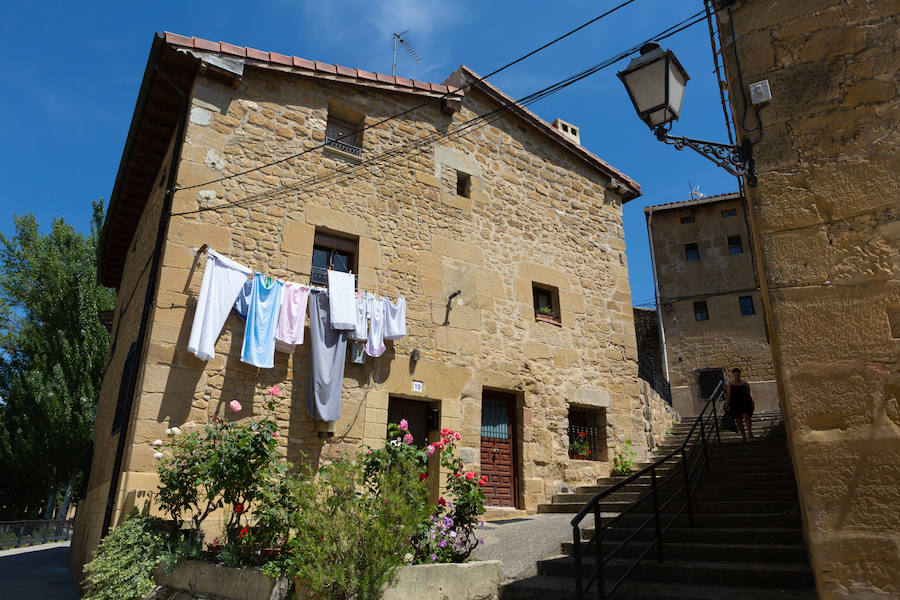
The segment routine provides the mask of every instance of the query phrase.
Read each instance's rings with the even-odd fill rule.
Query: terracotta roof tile
[[[293,66],[293,62],[290,56],[289,56],[274,52],[269,52],[270,62],[283,65],[289,66]]]
[[[246,57],[251,59],[264,61],[269,63],[269,53],[258,50],[250,47],[246,47]]]
[[[337,70],[335,65],[318,61],[315,61],[315,70],[329,73],[336,74]]]
[[[220,50],[220,44],[217,42],[213,42],[205,39],[194,37],[193,40],[193,47],[198,49],[209,50],[217,52],[221,51]]]
[[[193,38],[183,36],[169,32],[165,32],[165,38],[167,43],[180,46],[193,47]]]
[[[353,77],[357,77],[356,69],[353,69],[339,65],[335,65],[337,74],[344,76]]]
[[[183,36],[165,31],[165,40],[168,44],[211,52],[216,52],[284,66],[339,75],[345,77],[366,81],[405,87],[430,93],[448,93],[447,86],[413,80],[317,61],[311,61],[303,58],[272,52],[266,52],[252,48],[238,46],[224,42],[214,42],[201,38]],[[464,90],[454,89],[453,93],[460,96],[465,94]]]
[[[739,199],[742,197],[740,192],[729,192],[705,197],[659,204],[647,206],[643,209],[645,213],[654,212],[660,210],[667,210],[682,207],[693,206],[723,201]]]
[[[244,47],[241,47],[224,42],[220,42],[221,52],[237,56],[246,57],[246,51]]]

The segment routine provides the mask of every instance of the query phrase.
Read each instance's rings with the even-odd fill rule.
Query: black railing
[[[70,540],[73,532],[74,520],[19,520],[17,521],[0,521],[0,549],[14,548],[52,542]]]
[[[611,597],[639,563],[655,548],[658,562],[664,562],[664,534],[686,510],[690,526],[694,526],[692,495],[703,469],[709,470],[709,436],[719,440],[717,401],[724,396],[724,387],[720,382],[679,447],[637,472],[597,494],[571,521],[573,529],[573,556],[575,564],[576,598],[582,600],[596,585],[596,598],[603,600]],[[639,478],[649,476],[651,489],[618,515],[602,523],[601,501]],[[607,588],[604,576],[604,566],[627,545],[638,540],[640,534],[646,527],[653,527],[655,532],[653,539],[615,581]],[[604,531],[620,522],[628,514],[649,515],[611,550],[605,551],[602,540]],[[583,543],[581,523],[589,513],[594,515],[594,532],[589,541]],[[667,522],[663,523],[663,512],[681,497],[683,501],[679,509],[666,513]],[[584,559],[592,553],[595,559],[592,573],[588,573],[589,566]],[[647,506],[648,500],[651,505],[649,513],[636,513],[637,506]],[[663,493],[668,495],[666,499],[662,498]],[[676,478],[681,474],[681,482]]]
[[[327,137],[325,139],[325,145],[340,151],[357,157],[361,157],[361,148],[355,145],[347,143],[338,139]]]
[[[654,390],[671,406],[672,400],[670,384],[662,373],[658,369],[653,358],[639,353],[638,356],[638,363],[639,367],[638,376],[649,383]]]

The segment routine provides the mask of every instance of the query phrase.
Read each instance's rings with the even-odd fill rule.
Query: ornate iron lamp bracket
[[[746,138],[740,146],[676,136],[670,136],[664,126],[658,126],[654,132],[658,140],[674,147],[678,150],[682,150],[686,147],[695,151],[724,169],[733,175],[745,177],[749,186],[754,187],[757,182],[752,151],[752,145]]]

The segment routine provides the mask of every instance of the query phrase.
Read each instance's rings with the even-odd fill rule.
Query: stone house
[[[242,418],[261,413],[267,388],[276,384],[285,391],[275,414],[284,434],[278,438],[287,459],[328,460],[361,444],[383,444],[387,421],[406,417],[420,442],[446,427],[462,432],[461,458],[490,477],[489,504],[508,511],[533,511],[562,485],[589,481],[608,474],[614,450],[630,437],[643,457],[654,432],[646,432],[622,229],[622,204],[640,195],[639,185],[580,145],[577,128],[561,121],[551,126],[463,66],[450,77],[450,87],[168,33],[155,36],[102,234],[99,281],[119,289],[108,361],[94,432],[94,457],[87,494],[79,506],[71,561],[77,572],[105,532],[133,505],[146,503],[157,484],[153,443],[169,427],[222,415],[232,399],[243,403]],[[232,314],[225,323],[212,360],[201,362],[186,349],[204,264],[197,250],[204,244],[253,269],[300,283],[318,281],[317,252],[338,253],[358,278],[358,288],[407,301],[407,337],[395,341],[381,357],[345,367],[340,419],[332,424],[312,420],[304,402],[310,354],[304,345],[292,354],[277,353],[273,369],[257,369],[239,361],[244,322]],[[594,431],[592,460],[570,459],[568,435],[574,425]]]
[[[759,268],[761,295],[775,363],[775,374],[798,486],[807,543],[820,599],[896,598],[900,592],[900,405],[900,225],[900,127],[900,96],[898,92],[900,11],[896,2],[873,0],[796,0],[792,2],[721,2],[717,16],[734,124],[739,139],[752,142],[759,185],[746,189],[749,219]],[[763,104],[750,103],[749,85],[768,80],[772,100]]]
[[[672,389],[673,407],[682,415],[696,415],[720,381],[729,377],[732,368],[741,367],[743,377],[752,384],[753,398],[759,411],[778,407],[772,355],[767,338],[744,199],[738,192],[645,207],[644,211],[650,240],[658,306],[658,315],[662,330],[668,379]]]

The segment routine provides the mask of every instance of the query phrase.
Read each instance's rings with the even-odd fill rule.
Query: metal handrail
[[[73,532],[74,520],[26,520],[0,521],[0,549],[15,548],[37,544],[60,541],[71,539]]]
[[[719,383],[696,418],[691,428],[679,446],[654,462],[595,495],[570,522],[573,528],[573,557],[575,562],[576,596],[579,600],[584,598],[592,586],[596,585],[597,598],[603,600],[611,596],[637,566],[655,546],[659,563],[664,561],[663,536],[686,510],[690,525],[694,527],[694,519],[692,497],[701,473],[709,470],[708,434],[720,440],[716,402],[725,395],[724,381]],[[636,559],[607,590],[604,578],[604,566],[647,527],[653,525],[655,532],[654,540],[639,553]],[[600,504],[607,497],[649,473],[652,488],[616,516],[603,523]],[[653,502],[653,512],[611,551],[604,554],[602,542],[603,530],[612,526],[648,500]],[[682,473],[684,480],[665,502],[660,502],[660,487],[666,486],[678,473]],[[582,542],[581,524],[585,517],[593,512],[594,517],[594,533],[586,544]],[[672,504],[683,492],[685,502],[664,526],[661,512]],[[595,558],[594,571],[588,577],[583,559],[591,550]],[[658,481],[657,470],[672,459],[676,461],[675,467]]]

